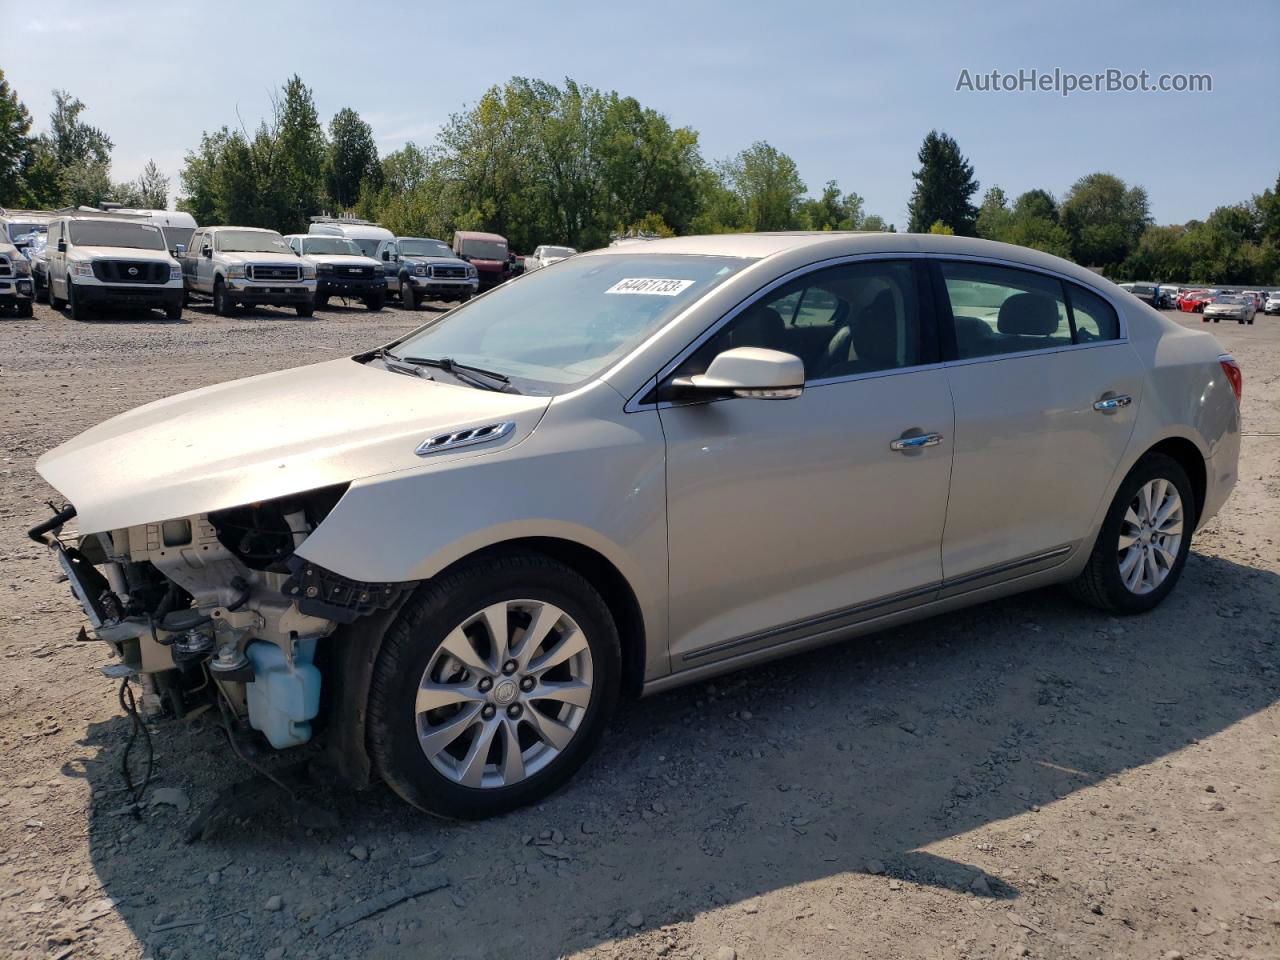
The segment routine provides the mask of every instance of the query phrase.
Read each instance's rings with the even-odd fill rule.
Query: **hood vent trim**
[[[425,456],[439,452],[498,440],[511,432],[515,426],[514,421],[504,421],[439,435],[428,439],[418,446],[415,452],[418,456]]]

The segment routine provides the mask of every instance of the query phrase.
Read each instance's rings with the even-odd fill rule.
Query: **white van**
[[[179,244],[185,249],[189,247],[191,237],[198,224],[192,215],[186,212],[155,209],[114,208],[106,212],[113,214],[121,214],[144,218],[148,222],[160,228],[164,236],[167,248],[171,254],[176,254]]]
[[[94,307],[101,304],[116,304],[164,309],[168,319],[178,319],[182,316],[183,280],[180,264],[168,253],[161,228],[140,217],[99,213],[55,217],[48,226],[47,265],[50,304],[56,309],[69,304],[73,319],[86,320]]]
[[[382,242],[394,239],[394,235],[390,230],[370,221],[348,217],[336,217],[317,216],[311,218],[308,234],[346,237],[355,242],[365,257],[373,257]]]

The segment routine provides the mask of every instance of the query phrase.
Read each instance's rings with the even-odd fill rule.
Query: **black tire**
[[[1178,462],[1163,454],[1149,453],[1136,464],[1121,484],[1104,519],[1088,562],[1078,577],[1067,586],[1079,601],[1121,615],[1145,613],[1157,606],[1176,586],[1186,561],[1199,508],[1186,472]],[[1166,479],[1176,488],[1183,505],[1182,538],[1175,560],[1163,582],[1148,594],[1130,592],[1122,580],[1117,557],[1120,532],[1125,514],[1138,491],[1153,479]]]
[[[329,296],[324,294],[315,294],[314,297],[313,307],[316,309],[322,309],[328,306]]]
[[[309,318],[313,316],[315,308],[314,303],[309,303],[305,304],[298,304],[295,306],[295,310],[298,317],[305,318]]]
[[[165,315],[168,320],[174,321],[182,319],[183,313],[183,306],[182,302],[177,302],[170,304],[166,304],[164,308]]]
[[[380,311],[385,307],[386,297],[385,291],[377,291],[367,296],[364,302],[368,310],[372,312],[376,312]]]
[[[88,322],[92,320],[91,310],[77,297],[74,284],[69,277],[67,281],[68,301],[71,319],[78,322]]]
[[[215,278],[212,296],[213,309],[216,315],[227,317],[234,316],[236,312],[236,305],[226,296],[226,289],[222,278]]]
[[[16,313],[18,318],[31,318],[33,315],[33,303],[29,300],[17,301],[16,308]]]
[[[401,298],[404,309],[412,311],[417,310],[419,305],[417,295],[412,283],[402,278],[401,283]]]
[[[385,634],[371,680],[368,701],[368,741],[375,766],[388,785],[407,802],[433,815],[453,819],[485,819],[543,799],[572,777],[598,744],[617,701],[620,682],[620,643],[611,612],[595,589],[577,572],[540,554],[517,554],[476,560],[443,577],[420,585]],[[513,599],[539,600],[554,604],[575,620],[588,641],[593,673],[591,697],[574,737],[548,765],[513,785],[479,788],[465,787],[436,770],[420,746],[414,719],[418,685],[435,652],[458,624],[490,604]]]
[[[60,311],[64,309],[68,302],[56,296],[53,292],[51,283],[50,282],[49,291],[49,302],[51,307],[55,310]]]
[[[47,285],[36,287],[34,293],[34,298],[36,302],[43,303],[49,303],[49,290]]]
[[[182,294],[181,305],[183,308],[190,307],[190,291],[184,286]]]

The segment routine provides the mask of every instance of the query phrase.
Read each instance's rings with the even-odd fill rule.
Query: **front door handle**
[[[1127,395],[1116,395],[1096,401],[1093,405],[1093,409],[1097,411],[1107,413],[1115,411],[1128,406],[1132,403],[1132,398]]]
[[[919,449],[938,445],[943,438],[941,434],[935,433],[929,433],[916,436],[899,438],[890,442],[890,450],[897,452],[908,452]]]

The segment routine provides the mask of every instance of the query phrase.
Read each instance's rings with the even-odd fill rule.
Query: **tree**
[[[941,220],[937,220],[929,228],[928,233],[936,235],[945,235],[952,236],[956,234],[952,227]]]
[[[376,189],[379,185],[381,170],[372,128],[352,108],[342,108],[332,119],[329,126],[329,144],[325,167],[325,179],[328,195],[337,210],[346,210],[354,206],[359,199],[362,188],[367,184]]]
[[[1118,177],[1105,173],[1093,173],[1081,178],[1069,189],[1060,209],[1059,218],[1070,239],[1072,256],[1080,264],[1112,269],[1122,263],[1134,249],[1151,219],[1146,191],[1140,186],[1129,187]]]
[[[55,104],[50,116],[50,129],[49,138],[59,165],[65,168],[77,163],[89,161],[102,165],[109,165],[113,142],[105,133],[81,120],[80,116],[87,109],[84,103],[63,90],[53,90]]]
[[[932,131],[925,137],[918,154],[920,169],[912,173],[916,183],[909,205],[909,231],[926,233],[937,220],[951,227],[958,235],[975,236],[977,211],[970,200],[980,187],[973,175],[973,168],[960,151],[956,141],[947,134]]]
[[[1013,215],[1009,209],[1004,191],[998,186],[993,186],[986,191],[976,219],[975,227],[977,235],[985,239],[1000,240],[1009,228]]]
[[[74,161],[62,170],[61,180],[64,202],[71,206],[99,206],[102,202],[115,199],[115,190],[110,178],[110,169],[108,164],[91,158],[85,158]]]
[[[727,177],[742,204],[746,230],[791,230],[796,224],[798,207],[807,188],[799,177],[796,165],[790,157],[764,141],[757,141],[730,161],[726,169]]]
[[[1032,189],[1021,194],[1014,202],[1013,211],[1015,217],[1044,219],[1057,223],[1059,214],[1057,205],[1052,195],[1047,191],[1040,189]]]
[[[279,198],[277,206],[282,216],[275,227],[285,232],[305,231],[310,216],[319,212],[323,206],[324,172],[327,148],[323,128],[320,124],[312,93],[295,74],[285,84],[282,97],[274,102],[274,124],[261,127],[255,141],[260,163],[259,174],[278,192],[269,199]]]
[[[30,113],[6,80],[2,69],[0,69],[0,206],[11,206],[25,201],[27,190],[25,175],[33,160],[35,139],[30,136],[31,124]]]
[[[149,160],[136,182],[136,189],[139,196],[139,206],[146,209],[167,209],[168,203],[169,178],[162,174],[153,160]]]
[[[798,219],[804,228],[815,230],[861,230],[865,217],[863,210],[864,199],[856,193],[842,194],[837,181],[831,179],[826,184],[820,197],[803,199],[799,204]]]

